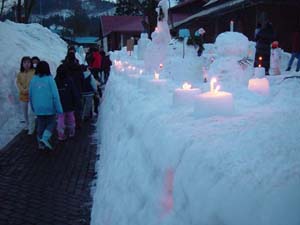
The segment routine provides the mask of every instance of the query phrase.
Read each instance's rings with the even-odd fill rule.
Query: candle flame
[[[163,68],[163,64],[162,63],[158,66],[162,69]]]
[[[154,78],[155,80],[159,80],[159,73],[155,72],[154,74]]]
[[[259,64],[258,67],[261,67],[261,64]]]
[[[141,68],[139,72],[141,75],[143,72],[143,70]]]
[[[212,78],[210,82],[210,91],[213,93],[218,93],[218,92],[220,89],[220,85],[218,85],[215,87],[216,82],[217,84],[217,79],[216,78]]]
[[[192,85],[186,82],[182,85],[182,87],[184,90],[188,90],[191,89]]]
[[[261,62],[263,58],[261,56],[258,58]]]
[[[213,92],[214,92],[214,86],[217,81],[217,79],[216,78],[212,78],[210,82],[210,91]]]

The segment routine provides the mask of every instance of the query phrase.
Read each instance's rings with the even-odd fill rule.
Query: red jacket
[[[300,51],[300,32],[298,31],[299,32],[294,32],[292,38],[292,52],[296,52],[299,53]]]
[[[101,67],[102,57],[98,51],[94,52],[93,53],[93,61],[91,65],[91,68],[96,69],[100,69]]]

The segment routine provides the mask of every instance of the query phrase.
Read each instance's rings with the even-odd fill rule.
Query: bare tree
[[[16,16],[16,22],[23,23],[28,23],[29,21],[30,16],[34,5],[35,4],[35,0],[24,0],[24,4],[23,5],[21,0],[18,0],[16,5],[14,7],[15,12]]]
[[[132,2],[139,8],[143,15],[143,19],[142,24],[143,24],[145,31],[146,29],[149,35],[154,31],[156,26],[157,26],[157,15],[156,10],[155,10],[158,4],[158,0],[150,0],[142,1],[142,2],[138,0],[128,0]],[[148,20],[145,19],[147,18]]]
[[[8,0],[2,0],[1,3],[0,16],[1,19],[2,17],[2,16],[4,8],[5,2]]]

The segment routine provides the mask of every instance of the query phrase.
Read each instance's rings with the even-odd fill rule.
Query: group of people
[[[259,23],[255,31],[256,51],[255,57],[255,61],[254,65],[255,67],[259,66],[263,66],[265,69],[265,74],[269,76],[270,72],[274,75],[281,75],[280,69],[281,59],[281,52],[279,48],[279,43],[276,39],[276,36],[273,28],[272,23],[268,22],[263,26]],[[300,27],[293,33],[292,38],[292,52],[291,57],[288,63],[286,71],[290,71],[294,61],[296,57],[298,60],[296,68],[296,72],[300,72]]]
[[[76,128],[80,129],[82,122],[91,119],[98,111],[100,100],[102,96],[101,86],[106,83],[109,75],[111,62],[109,64],[109,58],[104,51],[99,51],[94,48],[94,53],[89,59],[87,64],[80,64],[75,54],[75,47],[71,46],[68,50],[66,57],[57,68],[55,79],[51,74],[49,65],[46,61],[42,61],[37,57],[31,57],[26,56],[21,59],[20,72],[18,73],[16,82],[19,92],[19,97],[25,120],[25,129],[28,130],[28,134],[32,135],[36,129],[38,145],[38,149],[53,149],[50,140],[56,127],[58,140],[62,141],[74,137]],[[103,68],[104,56],[109,68],[105,68],[105,74]],[[104,52],[103,58],[99,52]],[[37,121],[37,126],[34,125]]]

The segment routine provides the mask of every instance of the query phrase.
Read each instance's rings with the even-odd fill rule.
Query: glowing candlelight
[[[185,106],[190,105],[192,106],[195,100],[196,95],[200,93],[200,89],[198,88],[192,88],[192,85],[187,82],[185,82],[182,86],[182,88],[176,88],[173,94],[173,105],[176,106]]]
[[[161,62],[159,65],[160,70],[161,69],[163,68],[163,64]]]
[[[263,95],[268,95],[269,93],[269,81],[265,78],[260,78],[262,79],[256,78],[252,79],[250,79],[248,83],[248,90],[249,90],[256,93]]]
[[[155,72],[154,75],[154,80],[159,80],[159,75],[160,77],[159,73]]]
[[[258,67],[261,67],[261,64],[259,64]]]
[[[216,78],[212,78],[210,82],[210,92],[215,92],[214,86],[217,81]]]
[[[136,69],[135,65],[134,67],[133,65],[132,70],[135,71]]]
[[[141,74],[143,74],[143,70],[141,68],[139,72]]]
[[[203,116],[224,115],[228,115],[232,114],[234,109],[233,104],[233,97],[231,93],[227,92],[220,91],[220,86],[218,85],[215,87],[217,80],[216,78],[212,78],[210,82],[210,91],[199,95],[196,98],[194,110],[195,114],[199,116]]]
[[[186,90],[190,90],[192,86],[192,85],[186,82],[182,85],[182,89]]]

